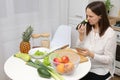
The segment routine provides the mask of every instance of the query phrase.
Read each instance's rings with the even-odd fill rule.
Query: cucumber
[[[42,77],[47,78],[51,78],[51,75],[48,71],[48,70],[43,67],[41,67],[37,69],[38,74]]]
[[[19,58],[27,62],[31,60],[31,56],[29,54],[21,53],[18,53],[14,54],[14,58],[15,57]]]
[[[43,66],[43,64],[39,64],[36,62],[37,63],[30,61],[29,60],[26,64],[35,68],[37,68],[37,71],[40,76],[44,78],[50,78],[51,76],[51,75],[46,67]]]
[[[80,27],[82,23],[83,25],[84,23],[84,25],[88,23],[88,20],[84,20],[79,24],[78,24],[76,28],[77,31],[80,24]]]

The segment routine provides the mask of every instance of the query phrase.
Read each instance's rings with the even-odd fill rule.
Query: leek
[[[52,68],[45,65],[41,62],[39,60],[35,60],[35,63],[41,66],[41,65],[48,70],[48,71],[55,80],[66,80],[64,78],[53,69]]]
[[[40,67],[44,67],[51,75],[55,80],[65,80],[63,77],[52,68],[45,65],[40,61],[39,60],[35,60],[35,62],[31,61],[27,62],[26,64],[33,67],[38,69]]]

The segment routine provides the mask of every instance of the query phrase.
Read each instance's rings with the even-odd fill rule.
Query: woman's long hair
[[[99,16],[101,16],[101,18],[98,23],[99,27],[99,35],[102,36],[103,36],[105,32],[110,25],[107,14],[106,10],[105,5],[102,1],[95,1],[87,5],[86,10],[88,8],[94,13]],[[92,26],[94,27],[94,25],[92,25],[91,26],[88,22],[87,27],[86,34],[88,35],[91,30],[92,30]]]

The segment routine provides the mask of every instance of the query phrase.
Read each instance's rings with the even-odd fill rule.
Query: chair
[[[66,44],[70,45],[68,47],[72,46],[71,45],[71,27],[67,25],[60,25],[57,29],[50,43],[50,48],[61,47],[59,46],[68,45]]]
[[[115,71],[115,67],[116,63],[115,64],[116,59],[114,57],[114,60],[112,64],[113,68],[112,73],[112,75],[105,80],[112,80],[112,79],[114,76]],[[113,55],[116,56],[116,55],[117,54]]]

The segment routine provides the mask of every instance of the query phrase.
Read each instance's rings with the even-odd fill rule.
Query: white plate
[[[34,48],[28,51],[30,52],[28,52],[31,56],[32,57],[36,59],[44,58],[48,53],[49,55],[49,51],[51,51],[47,48],[42,47],[40,48]],[[41,52],[45,52],[46,54],[38,56],[34,55],[36,51],[38,51],[39,50]]]

